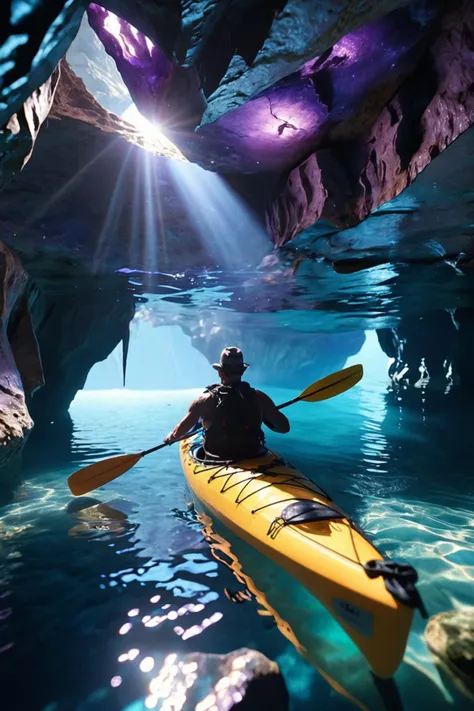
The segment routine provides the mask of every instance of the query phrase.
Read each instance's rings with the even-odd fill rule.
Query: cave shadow
[[[474,415],[472,358],[474,354],[474,308],[440,309],[429,311],[403,314],[397,328],[379,330],[377,334],[381,348],[391,360],[389,371],[392,382],[385,395],[386,409],[382,429],[386,440],[391,463],[395,470],[411,474],[417,479],[416,493],[428,501],[430,494],[438,499],[444,491],[461,497],[472,495],[473,477],[470,473],[472,456],[471,434]]]
[[[78,446],[75,436],[77,430],[71,416],[69,414],[56,423],[35,425],[24,447],[23,454],[22,472],[29,478],[47,469],[66,469],[81,464],[85,466],[87,460],[98,460],[105,457],[114,456],[122,453],[119,448],[104,447],[88,442],[86,446]]]

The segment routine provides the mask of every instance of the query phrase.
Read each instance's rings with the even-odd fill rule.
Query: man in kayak
[[[210,458],[232,461],[258,456],[264,442],[263,423],[274,431],[283,434],[289,432],[290,425],[286,416],[278,410],[271,398],[261,391],[254,389],[241,378],[248,366],[244,361],[242,352],[237,347],[227,347],[222,351],[220,362],[211,366],[219,373],[220,383],[208,387],[205,392],[192,403],[186,416],[165,439],[166,444],[182,437],[201,421],[204,429],[203,447],[206,455]]]

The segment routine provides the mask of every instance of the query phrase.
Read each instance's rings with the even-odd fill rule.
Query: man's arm
[[[290,428],[290,424],[288,419],[276,406],[272,399],[264,393],[260,391],[256,391],[258,392],[259,405],[261,410],[263,422],[273,431],[284,434],[289,432]]]
[[[189,432],[199,421],[203,415],[203,408],[204,402],[202,398],[197,398],[190,406],[188,412],[185,416],[172,431],[167,436],[164,440],[165,443],[170,443],[183,436]]]

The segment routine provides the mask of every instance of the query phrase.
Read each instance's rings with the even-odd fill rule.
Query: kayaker
[[[262,449],[264,438],[262,423],[274,431],[283,434],[289,432],[290,426],[288,419],[276,406],[270,397],[261,391],[253,389],[242,377],[248,366],[244,361],[242,351],[236,347],[225,347],[221,354],[220,361],[212,366],[219,374],[220,384],[211,385],[190,405],[188,413],[169,435],[165,438],[165,442],[170,443],[183,436],[201,421],[204,429],[203,447],[207,457],[233,461],[258,456]]]

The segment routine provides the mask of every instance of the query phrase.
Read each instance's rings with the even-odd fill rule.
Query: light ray
[[[169,161],[169,172],[177,190],[182,197],[185,209],[192,213],[195,231],[201,243],[220,269],[240,269],[260,263],[264,255],[270,251],[271,247],[267,232],[245,204],[221,176],[190,163],[185,164],[177,161]]]
[[[187,162],[186,158],[172,142],[163,134],[159,125],[151,122],[144,116],[139,111],[133,102],[123,113],[121,118],[133,126],[139,133],[143,140],[143,148],[152,153],[156,153],[158,148],[161,146],[167,151],[171,152],[171,157],[175,159]]]

